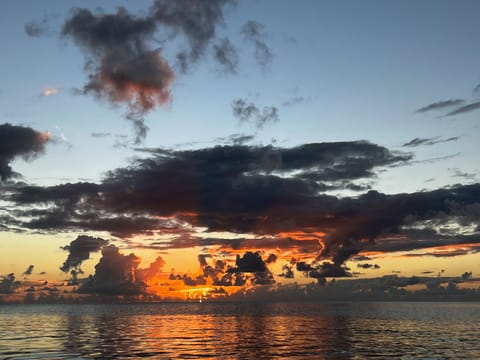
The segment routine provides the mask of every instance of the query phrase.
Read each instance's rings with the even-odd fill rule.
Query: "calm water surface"
[[[144,358],[167,359],[180,358],[237,359],[287,358],[296,359],[480,359],[480,303],[331,303],[211,304],[196,304],[40,305],[0,305],[0,359],[139,359]]]

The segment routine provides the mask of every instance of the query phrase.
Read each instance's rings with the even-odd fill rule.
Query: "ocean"
[[[0,359],[6,359],[190,359],[393,359],[480,359],[480,303],[406,302],[352,302],[348,303],[183,303],[68,305],[0,305]]]

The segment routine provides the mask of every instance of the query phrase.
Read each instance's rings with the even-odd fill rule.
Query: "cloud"
[[[160,26],[166,27],[172,30],[175,34],[180,34],[184,36],[188,43],[188,47],[177,54],[177,58],[181,58],[189,64],[197,62],[203,56],[211,42],[216,37],[217,27],[224,24],[224,8],[228,5],[234,5],[235,1],[225,0],[214,0],[201,2],[194,0],[173,1],[169,0],[156,0],[150,11],[154,21]]]
[[[258,22],[254,21],[249,21],[243,25],[241,31],[245,39],[254,44],[255,50],[255,58],[258,64],[264,69],[268,68],[271,63],[273,59],[273,52],[271,48],[267,45],[265,41],[266,35],[264,29],[264,25]]]
[[[220,143],[238,145],[243,145],[255,139],[255,135],[249,135],[236,133],[226,137],[220,137],[215,139],[214,142],[216,143]]]
[[[23,275],[27,276],[32,274],[34,267],[34,265],[29,265],[27,269],[24,271]]]
[[[357,264],[358,269],[359,268],[366,269],[378,269],[381,267],[377,264],[365,263],[360,263],[362,264]]]
[[[467,180],[474,180],[477,176],[477,174],[476,173],[472,173],[464,172],[457,168],[449,168],[448,170],[453,172],[452,177],[463,178]]]
[[[319,263],[315,261],[310,264],[303,262],[296,262],[296,268],[298,272],[303,272],[306,277],[315,278],[321,285],[325,284],[325,277],[347,277],[351,276],[347,268],[340,263],[336,263],[326,262]]]
[[[252,273],[253,277],[251,280],[253,285],[270,285],[276,282],[275,281],[273,275],[268,268],[266,262],[262,258],[260,252],[255,252],[247,251],[242,256],[238,255],[236,256],[235,267],[228,269],[228,273]]]
[[[147,113],[158,106],[170,102],[170,92],[169,88],[174,76],[173,72],[158,50],[152,49],[145,42],[152,37],[156,29],[156,24],[150,19],[135,17],[121,7],[116,14],[95,14],[87,9],[76,9],[63,25],[62,36],[70,37],[79,45],[86,50],[89,55],[86,68],[89,73],[87,82],[81,91],[84,94],[91,93],[114,104],[127,104],[128,109],[126,118],[132,122],[135,129],[137,142],[145,138],[147,130],[143,117]]]
[[[25,160],[30,160],[34,159],[40,155],[45,151],[45,146],[51,139],[51,134],[44,132],[38,132],[29,127],[17,126],[6,123],[0,125],[0,180],[5,181],[11,178],[20,175],[13,171],[10,165],[11,161],[19,157],[23,158]]]
[[[100,138],[109,137],[113,135],[111,133],[103,132],[92,132],[90,135],[91,137],[96,138]]]
[[[102,248],[102,256],[99,262],[95,267],[95,274],[89,278],[89,281],[80,288],[78,292],[96,293],[110,295],[122,294],[133,295],[143,294],[147,291],[145,282],[137,278],[137,272],[140,262],[140,258],[133,254],[123,255],[115,245],[109,245]]]
[[[9,205],[2,219],[2,224],[20,229],[53,232],[82,229],[94,231],[108,231],[113,235],[126,239],[139,234],[149,235],[142,246],[160,250],[198,246],[207,251],[218,251],[230,256],[246,251],[235,266],[239,272],[257,259],[268,250],[280,256],[285,252],[298,259],[297,270],[303,263],[308,265],[308,276],[318,279],[331,276],[349,276],[349,272],[344,266],[344,262],[363,251],[406,251],[443,245],[479,243],[471,229],[479,229],[480,184],[460,185],[434,190],[400,194],[387,194],[371,191],[352,197],[326,194],[325,188],[341,190],[358,181],[373,181],[380,170],[411,162],[413,154],[391,151],[384,147],[363,141],[304,144],[288,148],[269,146],[238,145],[218,146],[191,150],[147,149],[145,158],[135,159],[128,166],[109,171],[99,184],[81,183],[42,187],[17,184],[6,187],[2,197]],[[256,281],[269,283],[269,275]],[[232,277],[224,282],[238,281]],[[215,234],[228,233],[224,238]],[[456,227],[446,226],[455,222]]]
[[[238,68],[238,63],[239,61],[237,52],[228,38],[224,38],[218,43],[213,46],[214,54],[214,58],[222,67],[223,72],[228,73],[236,73]]]
[[[13,273],[11,273],[5,276],[1,276],[0,285],[0,294],[6,294],[13,293],[16,287],[18,287],[19,283],[15,281],[15,277]]]
[[[416,110],[417,113],[422,113],[427,112],[433,110],[442,110],[449,107],[458,106],[466,102],[462,99],[449,99],[451,100],[440,101],[429,104],[423,107]]]
[[[48,24],[48,19],[49,18],[45,17],[40,21],[30,21],[26,23],[25,22],[24,29],[26,34],[31,37],[39,37],[49,33]]]
[[[282,273],[281,273],[277,276],[285,278],[290,279],[294,278],[294,273],[292,269],[288,264],[284,264],[282,267]]]
[[[64,250],[69,252],[68,257],[60,268],[60,270],[66,273],[72,269],[79,270],[82,263],[89,258],[90,253],[99,251],[102,247],[108,244],[108,241],[101,238],[97,238],[85,235],[80,235],[68,245],[61,247],[63,251]]]
[[[236,267],[231,269],[230,272],[245,272],[249,273],[262,272],[267,271],[268,269],[266,264],[262,258],[259,252],[255,252],[255,253],[248,251],[243,256],[237,255],[236,262]]]
[[[54,87],[45,87],[42,92],[41,94],[43,97],[47,97],[55,95],[59,93],[61,91],[58,88]]]
[[[480,253],[480,245],[463,244],[456,248],[445,248],[447,249],[438,248],[435,250],[419,253],[412,253],[404,255],[406,257],[422,257],[429,256],[439,258],[447,258],[466,255],[471,254]],[[451,243],[447,245],[452,245]]]
[[[456,115],[471,112],[480,109],[480,100],[479,102],[475,102],[459,107],[452,111],[446,114],[445,116],[452,116]]]
[[[294,96],[287,100],[282,103],[282,105],[286,107],[290,107],[298,105],[303,104],[306,102],[312,100],[309,98],[304,96],[300,96],[296,95],[298,96]]]
[[[157,277],[162,272],[164,265],[165,267],[165,262],[161,256],[157,256],[157,258],[150,264],[148,268],[142,269],[138,269],[136,273],[137,278],[142,280],[145,281],[149,280],[149,279]]]
[[[222,24],[224,7],[234,2],[227,0],[196,1],[192,0],[156,0],[146,14],[135,16],[121,6],[116,13],[108,14],[101,12],[94,13],[87,9],[75,9],[62,26],[62,35],[71,39],[85,51],[88,80],[79,92],[83,94],[92,94],[115,105],[126,104],[127,108],[126,118],[133,124],[136,134],[136,144],[144,139],[148,130],[144,118],[147,113],[170,102],[171,98],[170,88],[175,76],[171,67],[160,49],[154,48],[154,38],[159,30],[170,32],[169,41],[173,42],[174,38],[181,36],[187,40],[188,46],[176,55],[182,69],[186,71],[192,63],[199,61],[216,35],[216,28]],[[218,44],[213,47],[214,57],[223,67],[230,70],[236,66],[236,53],[229,40],[225,38]]]
[[[275,263],[277,261],[278,257],[276,254],[272,253],[271,252],[265,260],[265,263],[268,264]]]
[[[424,138],[415,138],[406,143],[405,143],[401,146],[406,147],[415,147],[423,145],[433,145],[441,143],[445,143],[459,140],[461,138],[457,136],[455,137],[451,137],[444,139],[441,138],[437,136],[438,137]]]
[[[430,158],[425,159],[421,160],[416,160],[412,162],[412,164],[421,163],[421,164],[432,163],[447,160],[460,156],[462,154],[461,152],[457,152],[457,153],[446,155]]]
[[[238,118],[241,122],[248,122],[253,121],[257,128],[262,128],[266,123],[279,121],[278,109],[273,106],[266,106],[262,109],[252,102],[248,102],[248,100],[239,98],[232,101],[232,108],[234,116]]]
[[[66,184],[48,187],[28,186],[11,187],[8,200],[17,205],[15,216],[30,219],[22,224],[27,228],[47,231],[84,229],[110,232],[116,236],[128,237],[134,234],[146,233],[177,228],[184,222],[207,227],[211,230],[239,232],[246,231],[260,231],[267,235],[312,222],[325,223],[324,213],[337,199],[319,194],[324,182],[341,189],[357,179],[374,177],[376,168],[390,166],[410,160],[410,154],[393,153],[382,147],[364,142],[304,144],[294,148],[277,148],[270,146],[255,146],[235,145],[183,151],[151,149],[152,157],[138,161],[130,167],[118,169],[109,173],[101,184],[84,183]],[[182,218],[180,222],[161,217],[178,216]],[[288,220],[295,212],[300,217],[296,220]],[[181,245],[180,239],[175,239],[174,244]],[[36,203],[39,207],[35,209],[30,208]],[[41,204],[48,204],[47,209]]]

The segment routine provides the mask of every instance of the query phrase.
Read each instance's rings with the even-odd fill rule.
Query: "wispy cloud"
[[[271,63],[273,59],[273,53],[272,49],[268,46],[265,40],[266,38],[265,28],[264,25],[256,21],[249,21],[244,24],[241,30],[243,35],[244,35],[245,39],[253,43],[255,48],[255,58],[257,62],[263,69],[267,69]]]
[[[460,114],[467,113],[480,109],[480,101],[476,102],[474,102],[460,107],[446,114],[445,116],[452,116]]]
[[[458,106],[466,102],[462,99],[449,99],[451,100],[440,101],[429,104],[416,110],[417,113],[422,113],[434,110],[442,110],[449,107]]]
[[[425,138],[415,138],[406,143],[405,143],[401,146],[406,147],[415,147],[423,145],[433,145],[441,143],[445,143],[459,140],[460,138],[459,136],[446,138],[447,139],[442,139],[441,137],[435,136],[437,137]]]
[[[278,109],[274,106],[266,106],[261,108],[254,103],[242,98],[237,98],[232,103],[232,109],[234,116],[238,118],[241,122],[249,122],[253,121],[257,128],[262,128],[266,123],[275,122],[279,121]]]

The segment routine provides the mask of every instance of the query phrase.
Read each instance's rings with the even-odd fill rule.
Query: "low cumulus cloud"
[[[22,158],[27,161],[35,158],[44,153],[46,145],[52,138],[50,133],[44,132],[39,132],[29,127],[19,126],[6,123],[0,125],[0,180],[5,181],[13,177],[19,176],[19,174],[14,172],[10,165],[11,161],[17,158]]]
[[[357,264],[358,269],[359,268],[366,269],[380,269],[380,266],[378,264],[364,263],[359,263],[361,264]]]
[[[279,121],[278,109],[274,106],[265,106],[262,108],[254,103],[242,98],[237,98],[232,103],[232,107],[233,115],[237,118],[242,122],[253,122],[257,128],[262,128],[265,124]]]
[[[141,259],[134,254],[124,255],[120,251],[115,245],[109,245],[102,248],[102,256],[96,266],[94,275],[90,277],[88,282],[81,287],[78,291],[89,293],[89,292],[110,295],[116,295],[120,294],[135,295],[146,293],[146,284],[142,279],[138,278],[136,273]]]

